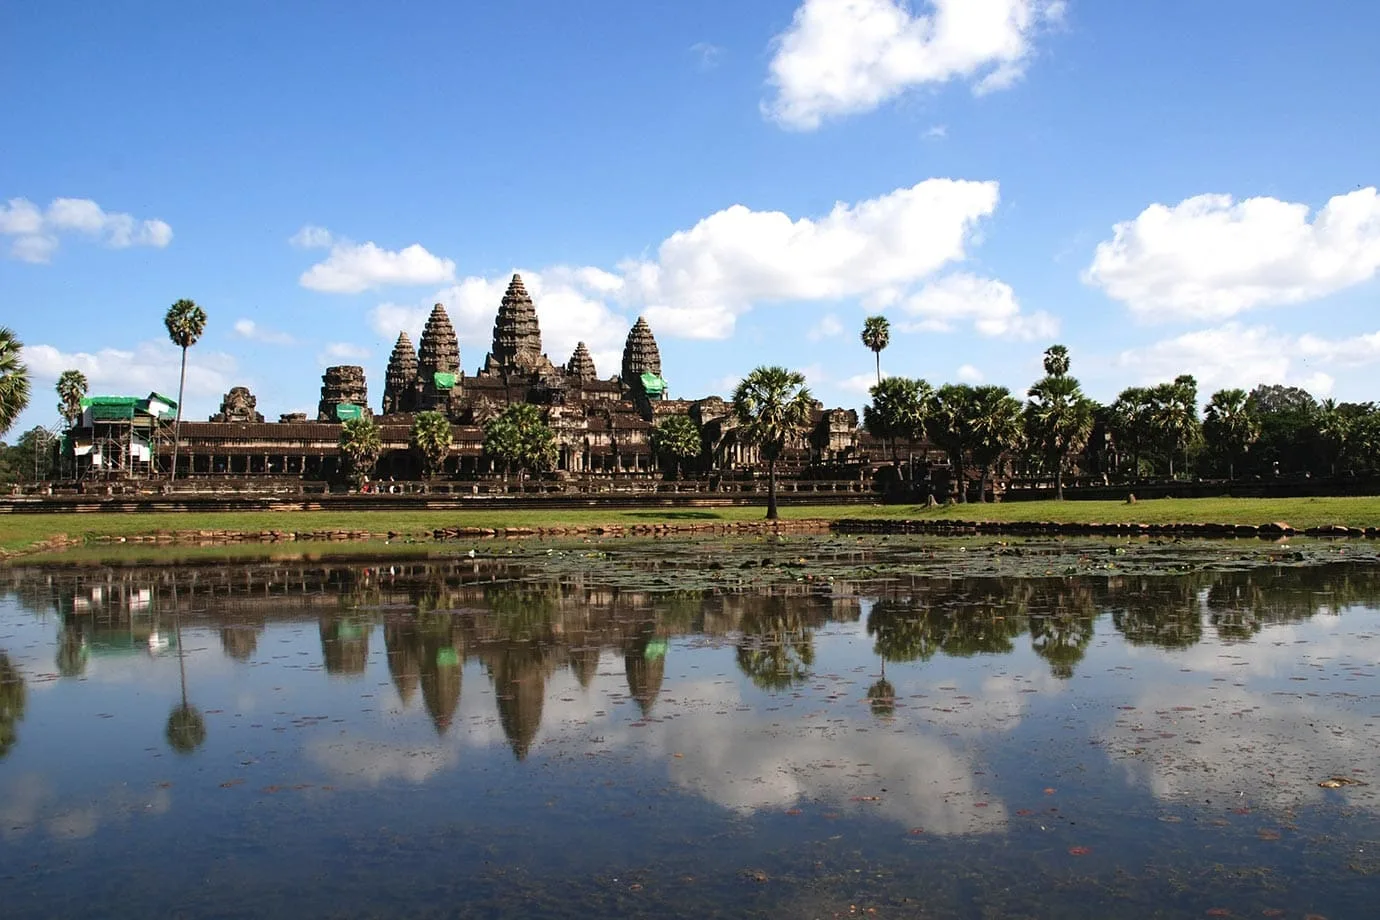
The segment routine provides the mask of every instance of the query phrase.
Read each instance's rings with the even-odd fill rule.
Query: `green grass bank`
[[[209,531],[252,533],[267,531],[308,532],[329,530],[387,532],[421,538],[442,527],[512,528],[623,526],[687,523],[729,523],[761,520],[765,510],[759,506],[691,509],[604,510],[594,509],[523,510],[484,509],[443,511],[279,511],[123,514],[14,514],[0,516],[0,548],[8,552],[23,551],[62,535],[75,540],[128,537],[166,532]],[[889,519],[940,519],[1003,522],[1110,523],[1208,523],[1257,525],[1283,520],[1298,529],[1338,524],[1350,527],[1380,527],[1380,497],[1243,498],[1165,499],[1141,501],[1131,506],[1121,502],[1053,501],[955,505],[934,508],[912,505],[782,506],[781,515],[786,520]]]

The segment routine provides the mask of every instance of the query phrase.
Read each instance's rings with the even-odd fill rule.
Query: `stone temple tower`
[[[567,375],[581,381],[592,381],[598,378],[593,359],[584,341],[579,341],[566,367]]]
[[[641,375],[648,373],[661,376],[661,362],[658,347],[650,327],[644,317],[639,317],[627,336],[622,361],[622,376],[624,384],[632,386]]]
[[[492,348],[483,370],[483,374],[529,374],[548,373],[553,370],[551,363],[542,352],[541,336],[534,303],[527,291],[520,275],[514,274],[503,297],[494,323]]]
[[[386,369],[382,411],[386,415],[396,413],[404,413],[414,411],[417,397],[418,357],[406,332],[401,332],[390,356]]]
[[[434,307],[424,327],[418,352],[417,369],[418,400],[415,409],[420,410],[443,408],[448,405],[451,392],[457,384],[460,367],[460,355],[457,337],[443,306],[438,303]]]

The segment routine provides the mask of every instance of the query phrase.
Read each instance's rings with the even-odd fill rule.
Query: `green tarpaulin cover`
[[[640,378],[645,393],[651,396],[658,396],[663,394],[666,389],[666,383],[662,377],[656,374],[648,373],[643,373]]]
[[[457,374],[445,372],[435,372],[433,375],[434,384],[437,389],[448,390],[453,388],[457,381]]]
[[[341,403],[336,405],[335,410],[335,414],[338,421],[349,421],[359,419],[363,417],[363,411],[361,407],[350,403]]]

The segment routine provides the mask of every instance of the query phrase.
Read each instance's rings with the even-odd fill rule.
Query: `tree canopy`
[[[554,434],[544,421],[539,406],[523,403],[512,405],[484,425],[484,452],[504,464],[506,468],[518,470],[520,474],[544,471],[554,466],[558,457]]]
[[[758,448],[768,465],[769,482],[767,519],[777,519],[776,465],[789,441],[802,435],[807,428],[814,402],[803,374],[777,366],[759,366],[741,381],[735,389],[732,400],[739,437]]]
[[[9,328],[0,326],[0,436],[7,432],[28,405],[30,396],[29,371],[22,359],[22,343]]]
[[[409,440],[412,449],[418,453],[422,459],[424,476],[430,479],[443,469],[445,461],[449,454],[453,437],[450,421],[444,413],[437,411],[418,412],[414,418]]]

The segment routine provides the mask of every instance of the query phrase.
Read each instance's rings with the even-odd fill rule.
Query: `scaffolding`
[[[79,424],[69,432],[75,479],[91,481],[115,481],[147,479],[156,475],[160,446],[166,438],[162,422],[169,401],[155,393],[144,399],[132,397],[91,397],[82,401],[83,414]]]

